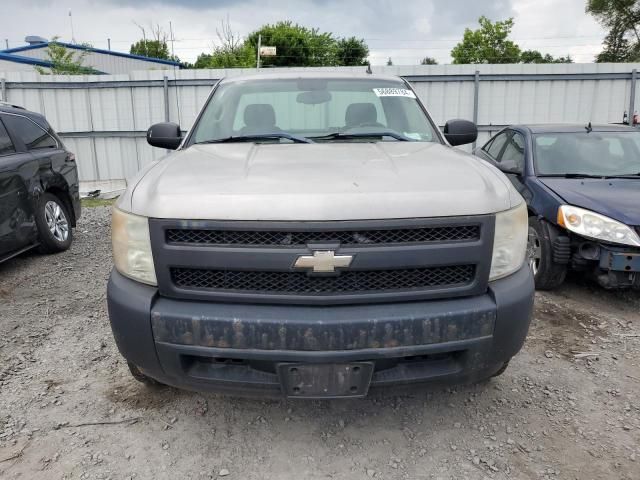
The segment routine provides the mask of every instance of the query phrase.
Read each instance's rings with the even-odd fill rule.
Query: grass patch
[[[117,199],[110,199],[88,198],[82,198],[81,203],[83,208],[92,208],[106,206],[112,206]]]

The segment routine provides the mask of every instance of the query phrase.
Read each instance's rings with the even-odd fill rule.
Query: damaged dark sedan
[[[533,272],[537,289],[551,289],[560,286],[569,270],[579,271],[592,278],[605,288],[640,288],[640,130],[628,126],[582,124],[578,125],[517,125],[502,130],[476,151],[476,155],[488,161],[503,171],[526,200],[529,212],[528,262]]]

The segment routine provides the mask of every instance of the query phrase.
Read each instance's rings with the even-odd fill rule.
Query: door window
[[[5,123],[19,136],[29,150],[48,148],[57,148],[58,145],[55,139],[47,132],[42,128],[30,120],[25,117],[16,115],[6,115],[4,119]]]
[[[524,150],[524,139],[522,135],[516,132],[515,131],[509,139],[502,155],[497,161],[501,163],[508,163],[510,166],[513,165],[517,168],[522,171],[524,168],[525,151]]]
[[[495,137],[493,141],[485,148],[488,155],[497,160],[508,138],[508,132],[503,132]]]
[[[7,154],[15,153],[15,149],[6,129],[0,119],[0,156],[9,155]]]

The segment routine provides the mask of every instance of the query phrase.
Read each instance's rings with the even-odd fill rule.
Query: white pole
[[[72,12],[73,11],[69,10],[69,16],[71,31],[71,43],[75,44],[76,43],[74,33],[72,16]]]
[[[261,40],[261,35],[260,33],[258,38],[257,57],[257,69],[260,69],[260,58]]]
[[[171,46],[171,51],[172,57],[175,57],[174,46],[174,36],[172,27],[172,23],[173,22],[169,21]]]

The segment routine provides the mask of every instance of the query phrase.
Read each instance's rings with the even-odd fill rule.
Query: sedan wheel
[[[551,239],[554,235],[556,236],[560,233],[549,223],[532,215],[529,219],[528,237],[526,259],[534,278],[536,288],[542,290],[549,290],[558,287],[564,280],[567,269],[567,265],[555,263],[553,256],[553,245]]]
[[[46,253],[56,253],[66,250],[71,246],[73,234],[72,227],[73,220],[67,205],[62,199],[48,192],[42,195],[39,200],[35,217],[36,221],[41,252]]]
[[[69,224],[64,212],[60,205],[54,201],[48,201],[45,205],[45,220],[49,229],[49,230],[54,238],[61,243],[66,242],[69,236]]]
[[[528,236],[527,253],[528,263],[531,270],[535,277],[538,273],[540,268],[542,257],[542,247],[539,235],[535,229],[529,226]]]

